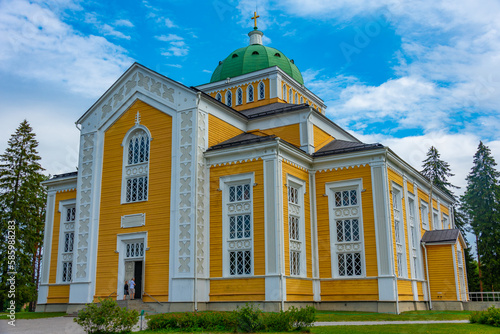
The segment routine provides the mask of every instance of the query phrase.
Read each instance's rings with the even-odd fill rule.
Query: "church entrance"
[[[137,260],[135,261],[126,261],[125,268],[125,278],[128,283],[133,277],[136,285],[135,288],[135,292],[134,299],[142,299],[143,275],[143,260]]]

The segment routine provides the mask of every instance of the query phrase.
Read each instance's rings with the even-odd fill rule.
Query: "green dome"
[[[258,44],[254,44],[238,49],[231,53],[224,61],[220,62],[211,77],[210,83],[219,81],[267,68],[274,66],[277,66],[294,79],[301,84],[303,84],[303,77],[295,64],[286,57],[283,53],[276,49]]]

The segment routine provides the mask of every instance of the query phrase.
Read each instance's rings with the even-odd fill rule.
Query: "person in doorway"
[[[128,295],[129,295],[129,288],[128,283],[125,279],[124,286],[124,295],[123,300],[126,300]]]
[[[132,299],[133,300],[135,296],[135,280],[133,276],[129,282],[129,289],[130,299]]]

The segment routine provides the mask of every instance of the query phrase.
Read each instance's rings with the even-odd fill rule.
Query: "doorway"
[[[142,285],[143,277],[143,263],[142,259],[137,261],[126,261],[125,268],[125,278],[128,282],[133,276],[135,283],[135,290],[134,299],[142,299],[142,289],[143,283]]]

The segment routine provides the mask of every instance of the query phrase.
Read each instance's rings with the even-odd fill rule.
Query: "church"
[[[308,89],[296,64],[282,52],[262,44],[263,32],[255,27],[249,34],[249,44],[230,53],[214,70],[210,82],[196,87],[188,87],[137,63],[133,64],[76,122],[81,134],[77,172],[56,175],[43,183],[48,192],[45,229],[44,252],[38,296],[37,312],[64,311],[70,313],[103,298],[124,299],[124,282],[134,277],[136,284],[135,298],[159,311],[229,310],[251,301],[266,310],[274,311],[298,305],[313,305],[319,309],[400,313],[407,310],[444,309],[461,309],[463,302],[468,300],[463,237],[454,225],[453,198],[430,182],[389,148],[381,144],[364,143],[326,117],[324,101]]]

